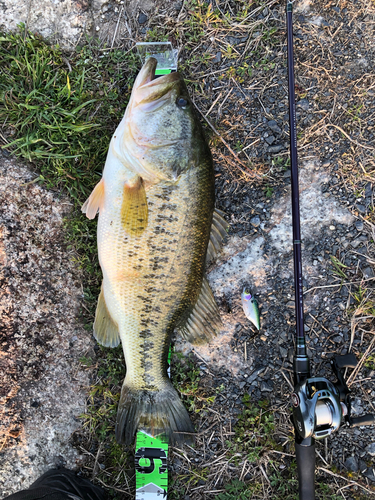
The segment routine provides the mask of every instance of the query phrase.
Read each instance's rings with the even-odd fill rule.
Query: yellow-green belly
[[[107,202],[99,217],[98,236],[99,257],[103,273],[103,287],[105,299],[110,315],[118,325],[124,352],[127,369],[125,384],[131,388],[136,389],[158,390],[166,384],[166,358],[172,330],[194,305],[199,294],[203,276],[205,256],[209,237],[213,210],[213,197],[212,180],[209,172],[199,178],[188,172],[180,178],[176,184],[161,182],[147,190],[147,197],[149,214],[147,229],[138,237],[127,234],[122,226],[120,214],[121,202],[121,187],[114,185],[113,202]]]

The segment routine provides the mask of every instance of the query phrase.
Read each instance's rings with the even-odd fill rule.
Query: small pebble
[[[259,226],[261,222],[260,218],[257,216],[255,217],[253,217],[250,221],[251,224],[255,227],[259,227]]]
[[[280,152],[283,148],[283,146],[281,145],[271,145],[273,146],[269,146],[267,150],[270,153],[276,153]]]
[[[147,15],[145,15],[145,14],[141,12],[138,18],[138,23],[140,24],[144,24],[146,23],[148,19]]]
[[[265,138],[266,142],[270,145],[274,143],[276,139],[275,138],[272,134],[271,136]]]
[[[308,111],[309,107],[309,103],[307,99],[302,99],[297,103],[297,107],[300,107],[302,110],[307,111]]]
[[[361,213],[366,213],[366,207],[364,205],[360,204],[356,204],[356,206],[357,210]]]
[[[261,392],[272,392],[273,390],[266,382],[262,381],[260,387]]]
[[[211,61],[214,63],[220,63],[222,59],[222,54],[220,51],[216,53],[215,58]]]
[[[268,123],[268,127],[274,132],[278,134],[281,134],[282,132],[281,128],[278,126],[275,120],[270,120]]]
[[[366,279],[373,278],[374,276],[374,272],[372,268],[371,267],[367,267],[362,271],[364,276]]]
[[[347,469],[352,472],[357,472],[358,470],[358,460],[356,457],[352,456],[346,459],[344,464]]]

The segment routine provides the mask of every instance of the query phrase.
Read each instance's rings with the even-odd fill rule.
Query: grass
[[[0,94],[2,102],[0,118],[11,138],[6,147],[14,154],[38,163],[40,178],[49,187],[67,190],[77,204],[82,202],[99,179],[111,135],[119,118],[123,114],[138,64],[134,54],[125,55],[120,51],[109,51],[98,58],[93,44],[79,48],[73,55],[64,54],[59,47],[46,44],[39,36],[30,33],[25,37],[22,26],[20,32],[1,35],[1,64],[4,69],[0,78]]]
[[[228,448],[234,454],[240,454],[247,457],[247,460],[251,463],[257,462],[265,452],[272,448],[278,448],[273,438],[275,428],[274,417],[272,413],[268,410],[269,403],[267,400],[261,401],[256,405],[250,400],[250,396],[246,394],[243,399],[245,407],[243,411],[238,417],[238,421],[235,427],[235,435],[228,443]]]
[[[191,412],[199,413],[204,410],[206,406],[212,404],[215,400],[215,396],[217,391],[203,387],[201,383],[200,369],[197,368],[191,356],[185,356],[178,352],[174,352],[171,362],[171,379],[174,386],[181,395],[187,409]]]

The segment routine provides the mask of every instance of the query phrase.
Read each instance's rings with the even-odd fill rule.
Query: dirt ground
[[[171,498],[193,500],[221,497],[228,500],[238,498],[296,498],[293,434],[289,421],[294,327],[293,260],[291,231],[285,5],[277,0],[251,3],[239,0],[166,2],[110,1],[86,7],[85,13],[96,7],[90,33],[100,36],[107,46],[131,50],[136,41],[168,39],[180,49],[179,64],[210,140],[215,166],[217,207],[226,212],[230,224],[229,237],[218,260],[208,270],[208,278],[221,311],[223,331],[209,346],[195,347],[176,337],[175,350],[188,356],[171,369],[176,379],[190,377],[191,383],[184,396],[197,430],[196,446],[171,452]],[[335,355],[353,351],[360,363],[348,380],[353,394],[353,414],[375,413],[374,263],[375,101],[375,3],[363,0],[295,1],[294,6],[295,63],[300,174],[305,327],[313,374],[331,377],[329,360]],[[318,498],[363,498],[375,495],[375,429],[362,427],[354,429],[341,428],[339,432],[317,444],[317,466]],[[131,458],[118,468],[111,462],[105,438],[101,441],[82,432],[76,440],[77,450],[85,457],[81,472],[110,487],[117,498],[132,498],[134,475]],[[251,427],[251,433],[239,427],[244,409],[243,396],[273,417],[272,432],[257,413],[258,431]],[[261,328],[258,333],[242,312],[240,295],[244,286],[248,285],[260,304]],[[237,478],[244,489],[225,490]],[[38,21],[28,15],[29,28]],[[266,440],[267,433],[273,433],[272,443]],[[84,38],[84,25],[77,25]],[[120,390],[115,382],[110,390]]]

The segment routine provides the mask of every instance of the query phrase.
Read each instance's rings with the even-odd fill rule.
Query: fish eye
[[[177,97],[176,102],[177,106],[182,108],[183,109],[187,108],[188,102],[185,98],[181,97]]]

